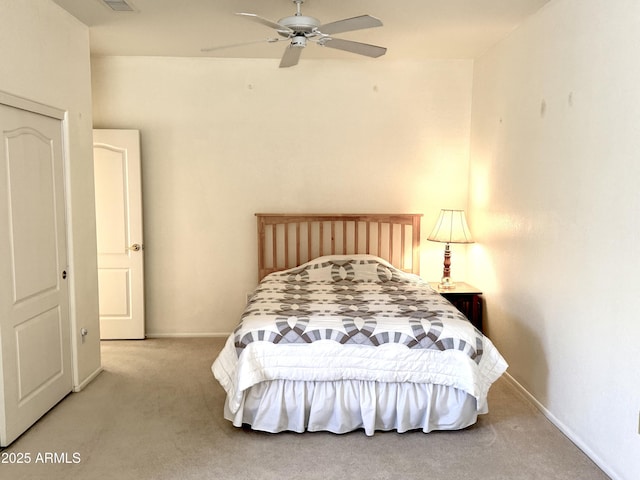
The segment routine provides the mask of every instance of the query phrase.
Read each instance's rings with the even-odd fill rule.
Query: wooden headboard
[[[258,272],[260,280],[269,273],[295,267],[320,256],[336,254],[371,254],[382,258],[404,271],[419,274],[420,264],[419,248],[420,244],[420,223],[422,214],[269,214],[257,213],[258,252]]]

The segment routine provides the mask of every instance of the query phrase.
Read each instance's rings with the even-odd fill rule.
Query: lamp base
[[[450,276],[451,255],[449,242],[445,244],[444,260],[444,264],[443,275],[439,284],[439,289],[451,289],[455,288],[455,284],[452,280]]]
[[[439,289],[453,289],[457,286],[455,284],[450,277],[443,277],[438,285]]]

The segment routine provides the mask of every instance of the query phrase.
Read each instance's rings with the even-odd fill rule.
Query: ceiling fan
[[[280,62],[280,68],[295,66],[298,63],[302,50],[307,45],[307,41],[311,40],[321,46],[332,48],[370,57],[375,58],[385,55],[387,48],[333,37],[333,34],[381,26],[384,24],[378,19],[368,15],[363,15],[323,24],[317,19],[313,17],[302,15],[301,5],[305,0],[292,0],[296,7],[295,15],[285,17],[275,22],[251,13],[239,13],[235,14],[274,29],[280,37],[276,37],[263,40],[219,47],[203,48],[203,53],[223,48],[227,48],[263,42],[273,43],[285,40],[290,40],[290,44],[286,48]]]

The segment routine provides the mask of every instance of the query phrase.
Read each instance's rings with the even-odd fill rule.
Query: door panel
[[[62,319],[59,308],[57,307],[41,313],[17,326],[15,332],[18,356],[18,403],[23,403],[59,377],[64,374],[64,366],[62,360]],[[42,349],[40,345],[50,343],[50,348]]]
[[[62,123],[59,119],[0,104],[0,132],[1,136],[0,161],[0,347],[1,353],[0,412],[0,445],[4,446],[9,444],[72,390],[71,354],[68,285],[62,274],[67,268],[67,252],[62,137]]]
[[[139,132],[135,130],[94,130],[94,166],[96,201],[99,295],[101,339],[144,339],[144,265],[141,188],[141,172],[139,142]]]
[[[99,220],[97,227],[99,233],[97,238],[98,250],[101,254],[117,255],[125,252],[128,244],[130,222],[128,217],[126,176],[128,159],[126,149],[117,147],[104,143],[94,144],[94,170],[96,189],[96,201]]]
[[[32,128],[20,128],[7,133],[5,140],[9,183],[11,243],[11,256],[13,271],[14,302],[21,301],[33,295],[57,288],[58,283],[57,246],[54,180],[52,160],[53,156],[51,141]],[[23,187],[29,185],[28,189]]]
[[[101,315],[107,316],[113,318],[118,317],[127,319],[131,317],[130,276],[130,270],[113,268],[109,269],[104,268],[99,270],[100,300],[99,306]]]

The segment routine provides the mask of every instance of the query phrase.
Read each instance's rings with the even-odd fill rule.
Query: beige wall
[[[48,0],[32,0],[28,1],[0,0],[0,91],[68,111],[68,132],[67,193],[71,208],[68,216],[71,266],[70,284],[74,347],[74,381],[78,386],[100,368],[95,224],[91,135],[92,117],[88,29],[69,14]],[[89,333],[83,344],[79,333],[81,328],[86,328]]]
[[[359,61],[355,62],[305,60],[292,69],[277,69],[277,60],[241,60],[196,58],[110,57],[92,59],[95,127],[141,129],[143,177],[147,311],[147,333],[152,335],[173,334],[228,333],[235,327],[247,295],[257,284],[255,212],[424,212],[423,230],[429,230],[441,208],[466,207],[472,61],[396,62]],[[442,270],[443,245],[427,242],[421,267],[425,276],[438,280]],[[463,277],[466,257],[462,248],[454,260],[454,272]]]
[[[470,178],[471,227],[480,242],[469,250],[470,280],[484,287],[487,300],[489,334],[510,363],[509,373],[547,409],[547,413],[614,478],[630,480],[640,478],[640,436],[638,430],[640,403],[640,283],[639,276],[640,189],[640,87],[640,3],[633,1],[555,0],[475,63]]]

